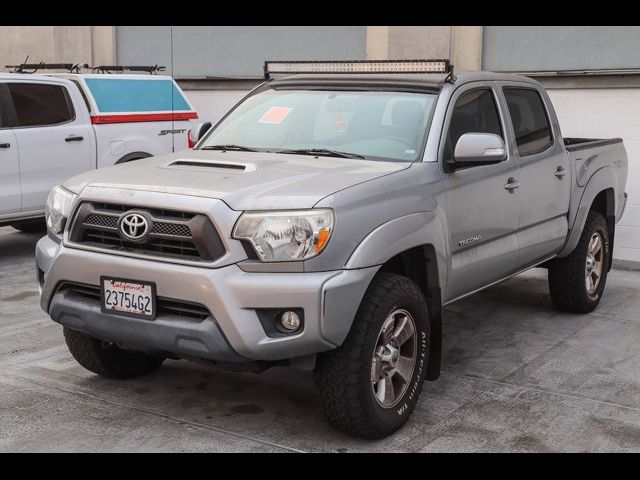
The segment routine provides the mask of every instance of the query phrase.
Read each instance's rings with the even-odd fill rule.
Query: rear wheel
[[[381,273],[376,276],[369,287],[361,304],[351,329],[344,343],[337,349],[320,355],[315,373],[315,381],[325,416],[335,428],[356,436],[373,439],[383,438],[393,433],[405,423],[413,410],[421,391],[426,370],[430,337],[429,319],[424,297],[418,286],[409,279],[395,274]]]
[[[587,313],[593,311],[600,302],[605,285],[609,268],[609,235],[606,221],[600,213],[591,211],[588,215],[586,223],[577,246],[570,255],[562,259],[555,260],[550,266],[548,271],[549,287],[552,300],[557,309],[577,313]]]
[[[35,220],[29,220],[13,223],[12,222],[11,227],[21,232],[26,233],[46,233],[46,223],[44,219],[37,219]]]
[[[70,352],[77,362],[86,369],[101,376],[123,379],[132,378],[147,374],[157,369],[162,363],[164,359],[141,352],[123,349],[112,343],[100,340],[87,334],[64,327],[64,334],[65,340]]]

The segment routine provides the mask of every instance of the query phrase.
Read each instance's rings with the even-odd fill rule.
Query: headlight
[[[328,209],[314,209],[312,210],[269,212],[250,212],[242,214],[235,227],[233,233],[234,238],[249,241],[262,261],[269,262],[306,260],[313,257],[320,253],[326,246],[329,240],[333,229],[334,219],[333,211]]]
[[[49,193],[45,207],[45,214],[47,226],[50,231],[57,235],[63,231],[66,221],[71,211],[71,208],[76,197],[76,195],[61,186],[56,186]]]

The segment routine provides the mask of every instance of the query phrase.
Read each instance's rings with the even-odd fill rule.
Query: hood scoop
[[[242,172],[253,172],[257,170],[255,164],[236,162],[230,162],[214,160],[194,159],[180,159],[169,163],[165,167],[187,167],[187,168],[227,170],[239,173]]]

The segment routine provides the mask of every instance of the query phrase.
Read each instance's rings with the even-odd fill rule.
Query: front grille
[[[155,222],[153,225],[153,232],[158,234],[175,236],[186,237],[191,237],[191,232],[189,226],[182,224]]]
[[[197,215],[193,213],[171,210],[148,208],[144,209],[156,217],[162,217],[174,220],[188,220]],[[96,210],[112,213],[119,215],[135,207],[123,204],[116,204],[100,202],[92,202],[93,205]]]
[[[179,258],[195,261],[214,261],[222,256],[225,252],[223,243],[211,221],[206,215],[180,211],[96,202],[84,202],[79,208],[71,228],[70,237],[72,242],[105,249],[110,251],[129,252],[145,255]],[[139,242],[131,241],[119,232],[120,218],[132,211],[142,214],[152,225],[145,239]]]
[[[107,215],[93,214],[89,214],[85,219],[83,223],[86,225],[95,226],[99,226],[113,229],[117,228],[118,221],[118,217]]]
[[[159,296],[156,300],[157,316],[162,317],[171,316],[184,318],[194,320],[201,321],[212,315],[204,305],[171,299]],[[101,299],[100,287],[90,285],[71,283],[66,282],[59,287],[58,291],[65,290],[70,291],[76,295],[95,301],[98,306]]]

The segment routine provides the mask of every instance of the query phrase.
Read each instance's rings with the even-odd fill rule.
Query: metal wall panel
[[[640,68],[640,27],[636,26],[485,26],[483,38],[483,69],[497,71],[574,70],[609,69],[624,68]]]
[[[262,75],[262,67],[265,60],[279,60],[366,59],[366,26],[177,26],[172,29],[167,26],[118,26],[116,32],[117,63],[123,65],[130,64],[161,64],[167,66],[167,72],[171,75],[172,42],[174,76],[181,78],[222,77],[257,77]]]

